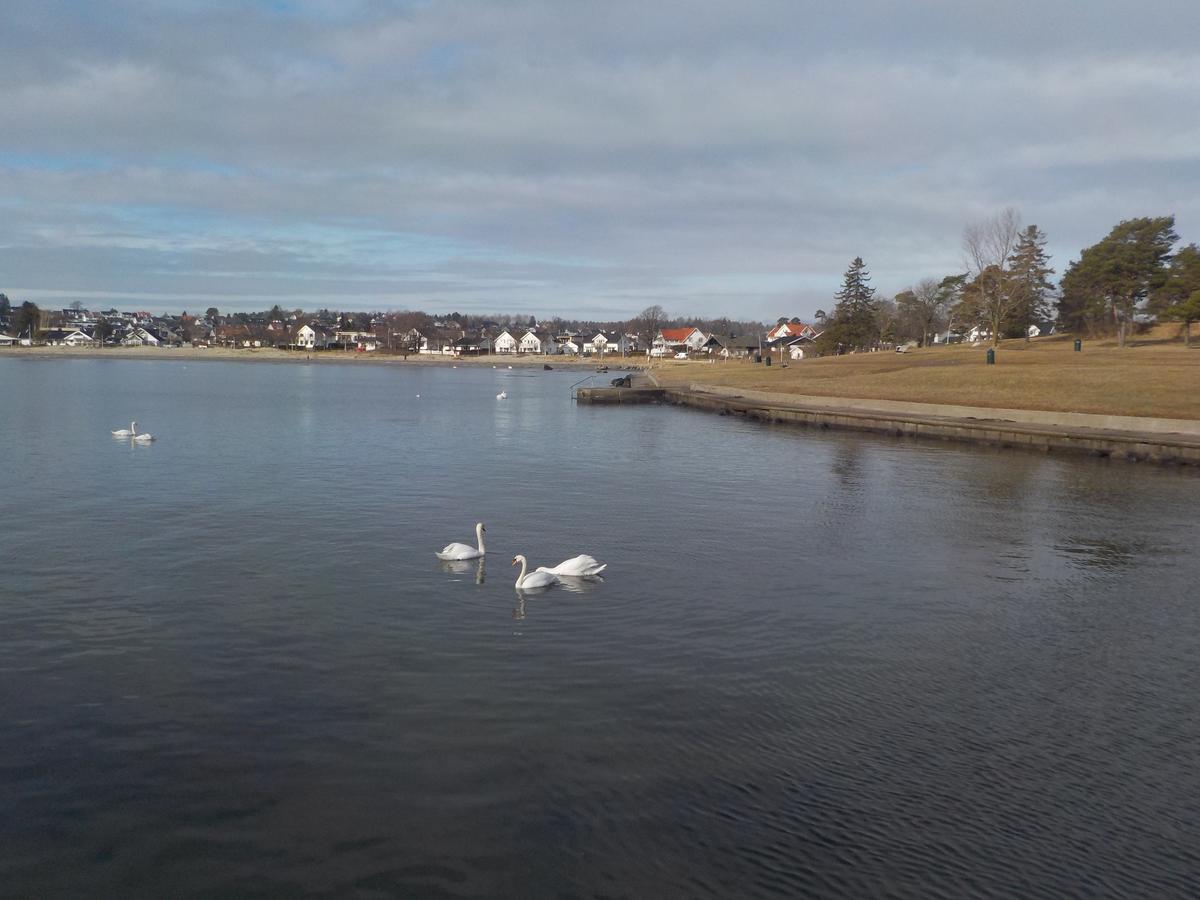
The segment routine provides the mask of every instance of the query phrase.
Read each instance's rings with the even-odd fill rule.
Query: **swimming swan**
[[[115,437],[134,437],[137,433],[136,426],[137,424],[135,420],[131,424],[129,429],[112,430],[111,434]]]
[[[585,577],[598,575],[606,568],[607,564],[600,563],[590,555],[582,554],[573,558],[566,560],[554,567],[540,567],[535,571],[548,573],[558,576]]]
[[[516,555],[512,562],[513,567],[519,562],[521,566],[521,571],[515,583],[516,589],[525,590],[549,587],[560,582],[558,576],[547,571],[539,570],[527,574],[527,561],[524,555]]]
[[[436,556],[442,560],[459,560],[472,559],[485,556],[485,550],[483,534],[486,530],[482,522],[476,524],[477,548],[458,542],[454,542],[445,546],[440,552],[436,552]]]
[[[506,391],[502,391],[496,395],[496,400],[506,400],[508,395]]]
[[[144,432],[133,435],[133,440],[140,443],[149,443],[155,441],[156,439],[152,434]]]

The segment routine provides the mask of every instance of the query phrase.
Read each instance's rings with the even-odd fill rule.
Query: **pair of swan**
[[[519,553],[512,561],[513,567],[520,563],[521,570],[516,582],[517,589],[525,590],[549,587],[561,583],[563,578],[583,578],[597,576],[607,567],[589,555],[582,554],[567,560],[553,567],[538,567],[533,573],[527,573],[527,558]]]
[[[528,562],[525,556],[519,554],[513,558],[512,565],[521,564],[521,570],[516,582],[517,589],[531,589],[549,587],[560,582],[562,577],[583,578],[599,576],[607,566],[589,555],[582,554],[564,561],[553,567],[539,567],[533,572],[528,572]],[[434,554],[443,561],[466,560],[485,557],[486,553],[484,541],[485,525],[481,522],[476,524],[477,547],[459,542],[452,542]]]
[[[153,442],[155,439],[152,434],[144,432],[139,433],[137,430],[137,422],[132,421],[129,429],[112,430],[111,433],[114,437],[123,438],[131,438],[135,441],[143,443]]]

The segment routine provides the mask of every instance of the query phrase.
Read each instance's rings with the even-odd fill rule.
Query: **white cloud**
[[[466,297],[485,308],[585,314],[661,302],[672,309],[720,314],[735,308],[770,318],[826,306],[850,257],[863,255],[884,292],[957,268],[962,223],[1011,204],[1049,232],[1058,266],[1122,217],[1175,212],[1186,240],[1198,222],[1199,130],[1185,111],[1200,105],[1200,57],[1185,36],[1200,20],[1192,4],[1099,2],[1081,16],[1067,4],[1018,2],[993,9],[937,2],[857,4],[852,10],[782,2],[575,5],[530,1],[488,4],[300,3],[281,12],[196,3],[114,5],[106,18],[75,15],[71,5],[16,4],[0,46],[14,81],[0,98],[0,271],[31,290],[85,289],[102,281],[113,291],[239,297],[305,293],[315,280],[329,301],[442,308]]]

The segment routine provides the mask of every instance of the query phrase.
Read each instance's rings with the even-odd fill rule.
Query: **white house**
[[[14,336],[3,333],[0,333],[0,346],[11,346],[19,342],[20,339]]]
[[[820,333],[810,325],[797,322],[781,322],[766,334],[766,341],[771,342],[780,339],[799,339],[814,340]]]
[[[396,338],[397,346],[402,348],[407,347],[419,353],[429,353],[429,339],[418,330],[414,328],[400,335]]]
[[[378,340],[374,333],[354,330],[337,330],[335,334],[335,342],[340,344],[347,349],[351,348],[364,351],[376,351],[378,344]]]
[[[120,344],[127,346],[157,346],[161,343],[158,338],[144,328],[139,326],[132,329],[121,339]]]
[[[55,329],[46,334],[45,339],[46,345],[57,346],[91,346],[98,343],[93,337],[77,329]]]
[[[493,340],[493,349],[495,353],[502,354],[512,354],[518,352],[519,344],[518,340],[506,329]]]
[[[685,326],[680,328],[662,329],[654,339],[650,353],[651,356],[666,356],[678,352],[691,352],[698,351],[707,342],[707,338],[698,328],[691,326]]]
[[[540,354],[554,354],[557,350],[553,337],[549,333],[529,330],[521,338],[518,346],[521,353]]]
[[[557,344],[562,354],[579,355],[582,351],[582,340],[573,336],[566,336]]]
[[[297,347],[308,350],[326,348],[330,341],[329,333],[323,326],[311,324],[306,324],[297,329],[295,341]]]
[[[616,351],[615,341],[610,338],[603,332],[598,332],[590,338],[585,339],[582,345],[582,349],[585,354],[590,353],[602,355]]]

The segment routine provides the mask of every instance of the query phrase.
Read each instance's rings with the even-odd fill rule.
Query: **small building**
[[[345,349],[367,352],[378,350],[378,338],[373,332],[357,330],[337,330],[334,334],[333,343]]]
[[[795,321],[786,321],[778,324],[767,333],[766,338],[767,342],[772,342],[782,339],[806,339],[810,341],[815,340],[820,334],[812,325]]]
[[[44,343],[51,346],[67,346],[71,347],[88,346],[94,346],[99,343],[90,335],[78,329],[53,329],[45,334],[43,338]]]
[[[700,350],[708,339],[698,328],[691,326],[685,326],[678,328],[662,329],[654,339],[650,352],[651,356],[657,357],[670,356],[680,352],[691,352]]]
[[[413,328],[396,337],[395,342],[396,347],[400,349],[407,349],[411,352],[424,353],[429,353],[429,339],[417,329]]]
[[[531,329],[524,334],[520,340],[518,347],[520,353],[537,354],[553,354],[557,351],[553,336],[547,332],[539,331]]]
[[[119,343],[124,346],[159,346],[161,342],[156,336],[145,328],[140,326],[135,326],[122,336]]]
[[[492,342],[494,352],[498,354],[516,354],[519,350],[519,342],[506,328]]]
[[[308,323],[297,329],[294,339],[294,343],[298,348],[307,350],[326,349],[332,341],[330,332],[322,325],[315,323]]]
[[[622,339],[628,336],[611,335],[604,332],[596,332],[590,337],[584,339],[582,345],[583,354],[609,355],[622,352]]]
[[[482,336],[464,335],[454,341],[452,347],[455,356],[473,356],[486,354],[490,351],[491,343],[490,339]]]

